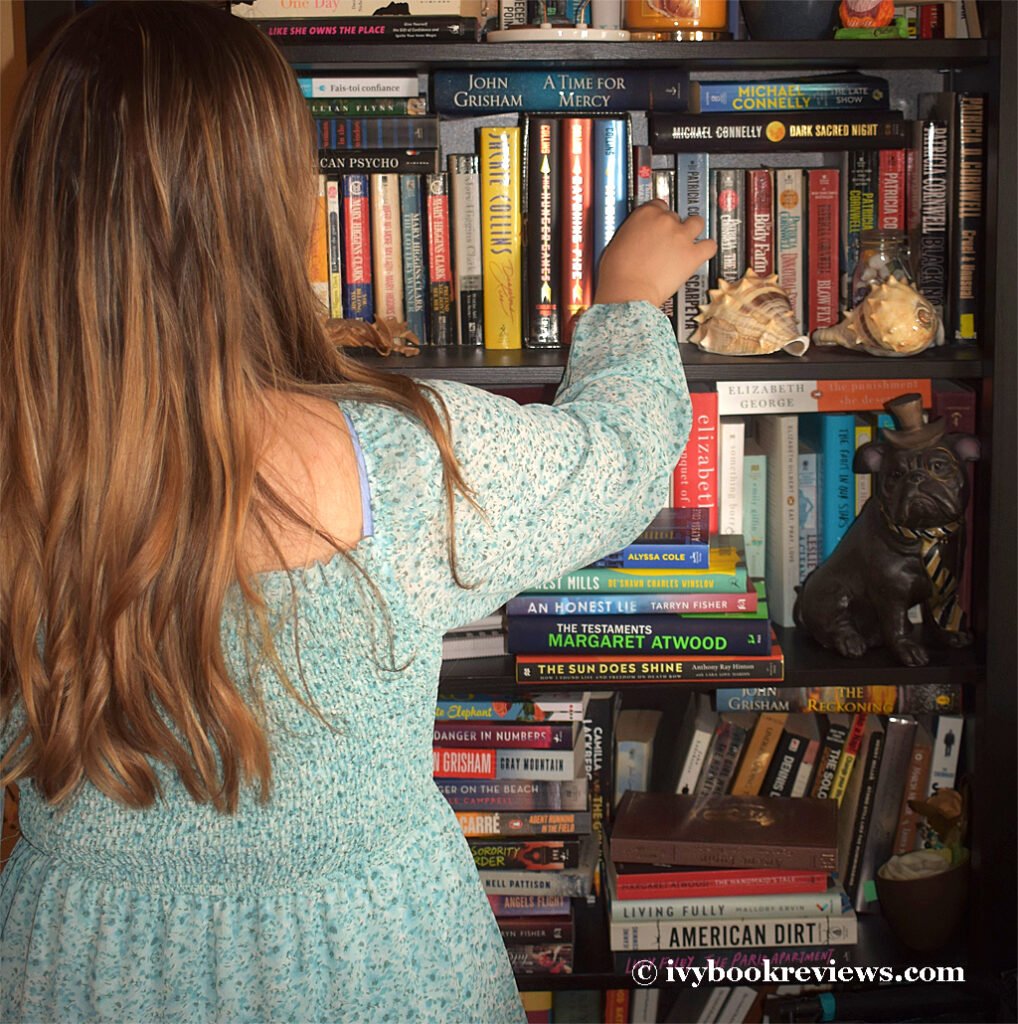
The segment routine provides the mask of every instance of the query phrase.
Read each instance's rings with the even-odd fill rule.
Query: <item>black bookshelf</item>
[[[689,344],[680,346],[687,380],[712,383],[719,380],[909,379],[918,378],[980,379],[987,373],[989,363],[978,348],[939,347],[909,358],[880,358],[839,348],[812,348],[801,358],[781,353],[764,356],[738,357],[713,355]],[[448,379],[476,385],[519,386],[559,384],[568,358],[568,348],[546,349],[496,350],[458,347],[438,348],[426,347],[414,356],[391,355],[384,357],[366,350],[354,349],[350,353],[373,368],[404,373],[419,379]]]
[[[296,69],[326,71],[359,66],[429,70],[462,67],[588,66],[592,65],[662,67],[680,64],[691,71],[773,69],[906,69],[925,68],[948,69],[979,66],[994,54],[994,40],[785,41],[770,42],[758,41],[583,43],[561,42],[539,43],[462,43],[438,45],[411,44],[383,47],[371,45],[279,44],[281,52]]]

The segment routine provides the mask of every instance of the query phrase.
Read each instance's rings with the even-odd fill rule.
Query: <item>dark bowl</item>
[[[838,0],[741,0],[742,14],[750,37],[755,40],[815,40],[832,38],[834,30],[839,26]]]

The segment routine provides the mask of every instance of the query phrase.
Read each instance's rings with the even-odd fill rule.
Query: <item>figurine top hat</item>
[[[946,432],[946,421],[941,417],[927,423],[923,423],[922,395],[915,393],[910,393],[895,398],[884,403],[884,407],[894,417],[899,429],[895,430],[883,429],[883,437],[893,446],[900,449],[922,448],[927,447],[940,440]]]

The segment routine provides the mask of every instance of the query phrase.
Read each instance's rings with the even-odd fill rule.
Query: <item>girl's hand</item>
[[[657,307],[678,291],[695,270],[716,253],[717,245],[712,239],[694,240],[704,227],[703,219],[694,215],[683,222],[662,200],[656,199],[635,209],[618,229],[601,256],[594,304],[601,304],[645,300]]]

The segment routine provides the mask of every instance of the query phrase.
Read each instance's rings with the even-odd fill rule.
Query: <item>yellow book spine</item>
[[[787,713],[764,713],[760,715],[730,791],[733,795],[757,795],[779,742],[787,719]]]
[[[830,798],[836,800],[838,805],[842,804],[857,756],[855,753],[847,753],[843,751],[839,759],[830,793]]]
[[[520,128],[481,128],[480,134],[482,259],[483,279],[483,325],[484,347],[494,349],[522,349],[522,223],[520,197]]]
[[[309,277],[315,293],[327,311],[329,307],[329,261],[326,180],[325,175],[318,175],[318,192],[309,259]]]

